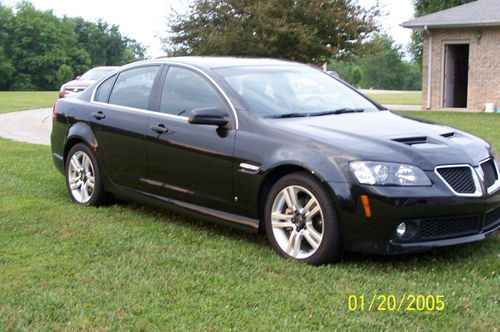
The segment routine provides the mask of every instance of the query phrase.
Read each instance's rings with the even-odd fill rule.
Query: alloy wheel
[[[68,182],[71,194],[76,201],[83,204],[88,203],[94,193],[95,183],[95,176],[94,167],[90,158],[84,151],[77,151],[72,156],[69,162],[68,171]]]
[[[322,210],[317,198],[308,190],[302,186],[294,185],[290,185],[281,190],[276,196],[273,203],[271,215],[272,231],[275,238],[280,248],[288,255],[297,259],[303,259],[309,257],[315,253],[321,244],[324,232],[324,222]]]

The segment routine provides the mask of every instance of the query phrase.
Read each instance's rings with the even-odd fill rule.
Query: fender
[[[98,147],[98,142],[91,128],[87,123],[83,122],[77,122],[70,127],[67,134],[64,146],[64,163],[66,162],[65,158],[70,149],[72,145],[72,141],[84,142],[95,152]],[[112,184],[108,179],[105,172],[103,168],[101,167],[102,180],[105,187],[111,188]],[[94,157],[97,159],[97,163],[101,165],[100,155],[96,152]]]
[[[296,166],[307,170],[317,178],[324,184],[331,194],[335,204],[341,206],[341,208],[349,211],[353,210],[355,203],[352,198],[350,181],[346,176],[347,172],[341,170],[348,169],[348,160],[342,165],[335,163],[333,158],[331,158],[311,149],[299,149],[294,151],[286,151],[289,153],[291,152],[296,158],[277,161],[277,157],[281,155],[284,151],[277,150],[270,159],[266,161],[261,169],[263,173],[262,180],[274,170],[283,166]],[[298,162],[300,155],[307,162]]]
[[[65,143],[65,153],[68,144],[71,140],[76,139],[86,142],[94,151],[98,148],[98,143],[96,138],[90,127],[87,123],[82,122],[78,122],[72,125],[68,131]]]
[[[347,182],[348,180],[342,170],[344,166],[348,166],[347,161],[345,165],[337,165],[333,158],[329,158],[313,147],[294,149],[290,150],[290,147],[286,147],[275,150],[268,158],[266,158],[263,162],[260,169],[265,175],[270,171],[278,167],[285,165],[295,165],[308,170],[321,180],[323,182]],[[298,160],[302,160],[302,162],[298,162]]]
[[[259,215],[262,196],[266,191],[270,189],[269,184],[276,180],[276,176],[280,177],[287,173],[298,170],[304,170],[308,171],[324,183],[332,196],[335,204],[346,205],[352,208],[353,203],[350,191],[350,184],[343,169],[348,166],[347,157],[345,164],[337,164],[333,158],[329,158],[330,155],[319,151],[321,145],[313,143],[307,147],[290,148],[290,145],[279,147],[263,157],[261,163],[257,161],[251,161],[235,158],[234,189],[236,204],[241,210],[241,212],[255,218]],[[240,165],[245,164],[256,167],[253,171],[248,168],[241,168]],[[343,154],[339,152],[337,156]],[[335,150],[330,153],[334,154]]]

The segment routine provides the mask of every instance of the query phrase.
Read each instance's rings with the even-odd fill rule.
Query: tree
[[[7,40],[8,32],[5,28],[9,20],[12,16],[12,12],[10,8],[6,7],[0,2],[0,90],[6,89],[9,87],[14,74],[14,68],[11,61],[7,56],[5,52],[5,47]]]
[[[110,26],[103,21],[91,22],[86,21],[81,18],[59,18],[50,11],[38,11],[29,1],[22,1],[13,9],[3,5],[0,0],[0,90],[51,90],[58,89],[61,84],[79,74],[83,73],[92,67],[106,65],[120,65],[145,58],[145,48],[134,40],[121,35],[118,26]]]
[[[165,51],[170,55],[224,55],[259,56],[290,59],[304,62],[321,64],[333,57],[346,57],[360,52],[365,38],[378,29],[374,20],[379,13],[378,8],[364,9],[354,0],[196,0],[186,14],[175,13],[170,19],[169,37],[162,40]]]
[[[477,0],[413,0],[413,3],[416,17],[424,16],[432,13],[468,3]],[[409,50],[412,55],[414,60],[418,65],[421,70],[422,66],[423,44],[423,33],[415,30],[412,34],[412,40],[409,47]]]
[[[7,22],[6,27],[8,31],[7,43],[8,47],[6,52],[13,64],[16,71],[16,76],[14,79],[14,88],[20,87],[24,89],[31,86],[41,89],[47,90],[56,88],[57,81],[55,75],[61,65],[67,62],[67,53],[68,45],[74,44],[74,36],[71,25],[66,24],[52,14],[52,11],[37,11],[31,3],[22,1],[18,4],[16,14]]]
[[[79,17],[70,19],[77,37],[77,41],[78,47],[85,50],[90,55],[90,63],[94,66],[117,65],[122,65],[130,62],[144,59],[146,51],[144,46],[132,39],[122,36],[119,31],[119,27],[115,25],[109,26],[106,22],[99,20],[95,23],[89,22]]]
[[[391,90],[417,90],[421,88],[421,76],[420,71],[414,63],[405,61],[401,45],[396,44],[392,38],[384,34],[376,35],[376,36],[366,44],[366,49],[371,50],[366,54],[352,58],[348,61],[342,60],[336,60],[331,63],[329,67],[337,72],[343,79],[356,86],[362,88],[388,89]]]

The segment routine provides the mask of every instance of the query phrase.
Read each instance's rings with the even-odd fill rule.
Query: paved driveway
[[[36,144],[50,145],[50,136],[52,125],[52,108],[43,108],[45,109],[40,109],[0,114],[0,136],[6,138],[18,141]]]

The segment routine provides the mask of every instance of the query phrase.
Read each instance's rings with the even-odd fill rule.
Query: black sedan
[[[73,202],[86,205],[101,205],[112,195],[193,214],[248,230],[266,232],[271,245],[280,255],[313,265],[338,260],[343,249],[379,253],[411,252],[483,240],[500,229],[500,185],[498,161],[493,147],[484,140],[448,126],[416,120],[388,111],[343,82],[319,70],[302,64],[277,60],[203,57],[182,57],[158,59],[128,65],[102,79],[74,98],[59,100],[54,107],[52,148],[55,165],[65,175],[68,192]]]

